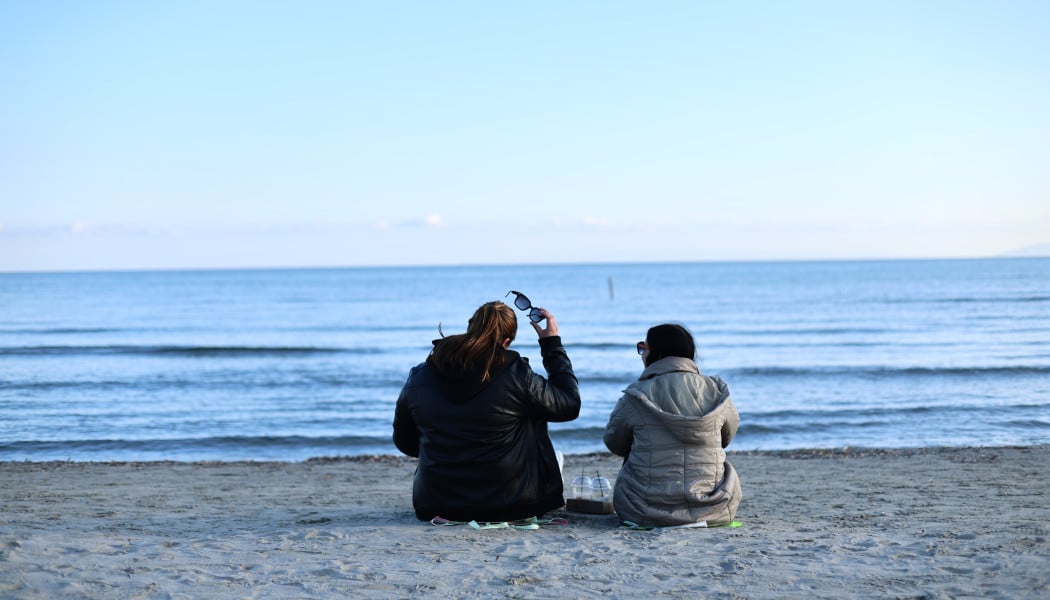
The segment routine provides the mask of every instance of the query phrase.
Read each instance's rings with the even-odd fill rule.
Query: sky
[[[1050,245],[1050,2],[951,0],[691,2],[244,1],[0,1],[0,271],[549,263],[980,257]]]

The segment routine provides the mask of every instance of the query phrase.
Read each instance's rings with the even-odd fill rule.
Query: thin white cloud
[[[583,225],[591,227],[597,227],[604,228],[610,225],[608,219],[597,217],[589,216],[585,216],[582,221]]]
[[[445,227],[448,225],[444,218],[438,214],[432,214],[425,217],[405,220],[398,223],[397,227],[417,227],[440,228]]]

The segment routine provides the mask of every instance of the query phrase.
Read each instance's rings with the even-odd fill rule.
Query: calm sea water
[[[394,403],[409,369],[425,358],[440,323],[446,333],[461,332],[474,308],[515,288],[554,312],[581,383],[584,410],[576,422],[551,426],[556,444],[570,453],[603,450],[600,434],[621,390],[642,371],[634,346],[652,324],[670,321],[686,324],[697,337],[703,371],[721,375],[729,384],[743,423],[731,449],[1017,445],[1050,442],[1050,259],[540,266],[16,274],[0,275],[0,460],[212,460],[257,459],[299,460],[317,456],[396,453],[390,439]],[[543,372],[534,333],[522,318],[516,348]]]

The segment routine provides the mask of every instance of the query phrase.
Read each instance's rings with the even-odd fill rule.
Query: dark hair
[[[480,306],[468,322],[468,328],[466,333],[446,337],[436,344],[431,353],[430,359],[439,372],[450,373],[480,372],[482,381],[488,381],[494,368],[502,367],[507,357],[503,350],[503,340],[507,339],[514,340],[517,330],[517,319],[513,310],[503,302],[493,301]]]
[[[687,328],[681,325],[668,323],[654,326],[649,329],[646,336],[646,343],[649,349],[646,366],[650,365],[656,361],[669,356],[680,357],[695,360],[696,352],[693,336]]]

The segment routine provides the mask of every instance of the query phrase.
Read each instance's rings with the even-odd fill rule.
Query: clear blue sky
[[[1041,1],[543,2],[110,2],[0,0],[0,270],[294,266],[986,256],[1050,242],[1050,4]]]

